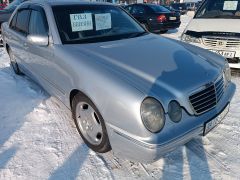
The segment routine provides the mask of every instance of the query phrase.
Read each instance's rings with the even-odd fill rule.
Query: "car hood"
[[[240,31],[240,26],[239,26],[235,24],[239,24],[240,20],[240,19],[201,19],[203,18],[199,19],[194,18],[189,24],[186,29],[191,31],[202,32],[228,32],[239,33]]]
[[[179,99],[181,99],[196,89],[206,84],[215,80],[220,74],[222,70],[224,62],[223,58],[218,58],[219,62],[213,59],[220,56],[216,56],[212,53],[208,54],[208,52],[202,49],[170,39],[164,38],[158,35],[153,35],[151,34],[141,37],[109,42],[80,45],[68,45],[72,52],[77,52],[81,54],[85,54],[93,60],[116,72],[120,73],[120,77],[125,79],[138,89],[148,96],[153,96],[167,103],[168,103],[169,97]]]

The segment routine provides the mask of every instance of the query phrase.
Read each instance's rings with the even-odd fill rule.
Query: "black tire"
[[[16,59],[15,59],[11,49],[9,47],[8,52],[10,60],[10,64],[12,68],[15,73],[15,74],[19,75],[23,75],[22,74],[16,61]]]
[[[111,150],[111,146],[109,141],[107,132],[105,124],[103,118],[100,113],[99,111],[92,101],[85,95],[81,93],[77,93],[79,94],[75,95],[72,101],[72,116],[76,125],[78,131],[86,145],[94,151],[96,152],[103,153],[107,152]],[[102,131],[103,131],[101,143],[98,145],[91,144],[84,136],[81,131],[79,126],[77,122],[77,118],[76,109],[79,102],[85,102],[91,106],[95,111],[96,112],[102,127]]]

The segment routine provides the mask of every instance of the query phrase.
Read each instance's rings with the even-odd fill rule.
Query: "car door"
[[[10,23],[9,30],[6,35],[7,40],[19,66],[23,69],[27,69],[26,62],[27,57],[28,59],[28,53],[25,48],[24,45],[26,43],[27,39],[28,23],[29,19],[30,11],[27,6],[25,8],[24,6],[19,9],[18,10],[13,17]]]
[[[28,65],[31,67],[32,73],[34,73],[35,77],[40,84],[52,95],[59,97],[61,99],[62,95],[64,94],[64,90],[61,89],[55,82],[55,78],[57,73],[54,58],[54,50],[52,45],[42,46],[36,45],[29,42],[27,42],[26,46],[27,46],[29,54],[29,58],[27,60]],[[49,28],[47,20],[44,9],[41,6],[33,5],[29,8],[31,8],[31,13],[29,21],[29,26],[28,28],[29,36],[33,35],[49,37]]]

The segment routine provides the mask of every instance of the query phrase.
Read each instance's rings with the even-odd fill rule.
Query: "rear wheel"
[[[93,103],[88,97],[84,95],[79,93],[73,99],[72,104],[72,108],[73,118],[77,127],[77,129],[82,138],[87,145],[89,147],[93,150],[97,152],[102,153],[107,152],[111,150],[111,147],[109,141],[105,124],[103,119],[100,113],[97,108]]]
[[[10,60],[10,64],[12,68],[17,75],[21,75],[22,74],[16,61],[16,59],[11,49],[9,47],[8,52]]]

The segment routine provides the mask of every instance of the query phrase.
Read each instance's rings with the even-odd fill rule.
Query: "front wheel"
[[[8,52],[10,60],[10,64],[15,73],[15,74],[20,75],[22,74],[16,61],[16,59],[11,49],[9,48]]]
[[[100,153],[104,153],[110,151],[111,149],[110,143],[108,137],[106,127],[103,119],[100,113],[97,108],[94,104],[88,97],[84,95],[79,93],[73,99],[72,104],[72,108],[73,118],[75,122],[78,131],[82,138],[89,148],[90,148],[95,151]]]

